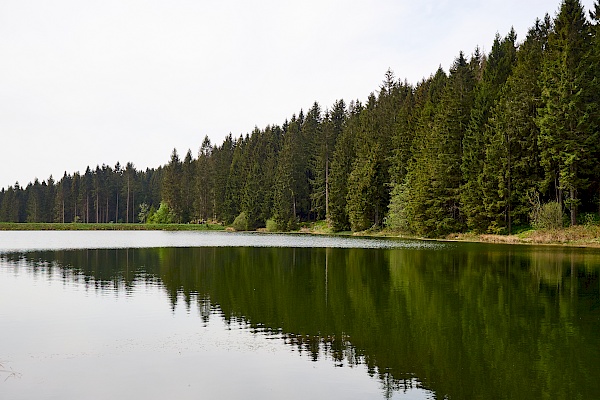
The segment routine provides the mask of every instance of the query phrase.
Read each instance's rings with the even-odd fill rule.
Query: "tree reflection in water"
[[[296,351],[312,360],[329,359],[337,366],[352,367],[365,364],[370,374],[380,380],[385,397],[391,397],[392,393],[418,387],[432,391],[436,398],[464,399],[473,398],[591,398],[600,393],[597,364],[600,354],[600,257],[597,252],[584,250],[478,245],[453,245],[439,250],[394,249],[226,248],[170,248],[36,252],[2,255],[5,260],[19,263],[34,274],[59,273],[65,281],[78,282],[99,291],[108,290],[129,294],[138,284],[161,285],[167,292],[173,308],[182,300],[189,310],[196,308],[205,324],[217,315],[230,324],[243,322],[253,333],[281,339]]]

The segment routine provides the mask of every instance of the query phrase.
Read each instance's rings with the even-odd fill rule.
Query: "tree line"
[[[530,223],[532,210],[544,203],[555,203],[567,212],[570,225],[580,223],[582,214],[598,213],[600,204],[600,106],[600,2],[587,14],[578,0],[563,0],[556,16],[537,20],[520,43],[513,29],[504,37],[497,35],[488,55],[477,49],[468,57],[461,51],[447,73],[441,68],[415,85],[398,79],[388,70],[380,87],[369,95],[365,102],[339,100],[324,110],[316,101],[306,112],[302,110],[280,125],[272,125],[235,138],[231,134],[218,146],[205,137],[196,157],[189,150],[182,160],[174,149],[166,166],[138,172],[132,164],[90,168],[83,174],[64,175],[60,181],[49,180],[22,188],[17,184],[0,192],[0,221],[117,222],[192,222],[217,221],[229,224],[238,219],[246,230],[269,226],[279,230],[291,230],[303,221],[327,220],[333,229],[358,231],[384,227],[430,237],[468,230],[479,232],[511,232],[515,226]]]

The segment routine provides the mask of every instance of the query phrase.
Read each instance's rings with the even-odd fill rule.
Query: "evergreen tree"
[[[330,174],[336,140],[340,134],[346,117],[346,106],[343,100],[338,100],[333,106],[331,112],[326,110],[321,126],[320,135],[316,136],[314,142],[314,146],[311,159],[313,172],[313,178],[311,181],[311,194],[312,208],[315,215],[315,219],[319,220],[327,218],[329,214]]]
[[[226,198],[228,177],[232,162],[234,153],[236,146],[230,133],[226,138],[221,146],[213,149],[211,156],[214,170],[214,190],[213,207],[214,213],[213,218],[223,221],[232,220],[235,216],[231,217],[228,212]]]
[[[587,83],[590,89],[586,91],[586,102],[587,106],[586,111],[588,118],[586,122],[589,126],[590,131],[594,132],[589,141],[592,142],[593,147],[591,151],[594,159],[600,159],[600,138],[598,138],[600,127],[600,1],[594,2],[594,10],[589,13],[592,20],[592,46],[588,54],[587,71],[589,75]],[[597,211],[600,216],[600,163],[596,162],[590,171],[592,175],[591,180],[591,187],[592,191],[589,197],[595,199],[597,203]]]
[[[538,84],[542,58],[550,27],[550,20],[548,16],[544,22],[538,20],[519,49],[517,62],[512,74],[503,88],[501,95],[492,111],[489,124],[486,130],[487,146],[484,159],[484,166],[479,182],[483,190],[481,202],[483,208],[481,212],[488,225],[487,229],[492,230],[502,229],[511,234],[513,224],[522,224],[527,222],[530,206],[527,194],[537,189],[541,176],[538,145],[539,128],[534,124],[540,102],[541,92]]]
[[[246,225],[245,229],[254,229],[260,226],[264,226],[264,221],[261,221],[261,206],[266,195],[266,189],[264,183],[264,178],[261,164],[265,156],[262,144],[262,132],[256,127],[249,139],[244,158],[244,168],[247,172],[247,178],[244,180],[240,195],[240,210],[246,215]]]
[[[214,195],[215,191],[214,182],[214,161],[212,158],[213,149],[209,138],[206,135],[200,148],[196,165],[197,165],[196,179],[195,214],[200,221],[206,221],[214,217]]]
[[[516,61],[516,34],[513,28],[503,40],[497,34],[492,49],[484,63],[481,62],[481,57],[477,54],[473,57],[475,70],[482,69],[481,80],[477,86],[469,124],[466,130],[462,145],[462,162],[461,167],[464,184],[461,189],[461,207],[466,219],[467,226],[472,229],[483,231],[487,228],[488,224],[487,216],[485,212],[485,204],[481,201],[487,191],[494,191],[498,189],[485,187],[487,182],[484,173],[484,162],[486,150],[490,145],[490,138],[486,136],[491,111],[494,105],[498,100],[502,89],[511,72]],[[483,63],[483,68],[479,67]]]
[[[301,132],[301,123],[304,118],[302,112],[297,120],[294,115],[289,123],[284,125],[283,144],[279,159],[275,180],[274,201],[273,216],[280,230],[288,230],[294,227],[301,218],[308,216],[309,206],[309,191],[307,175],[308,159],[305,151],[306,147]]]
[[[181,194],[182,192],[181,188],[182,170],[183,168],[176,149],[173,149],[169,164],[166,166],[163,180],[162,191],[162,198],[165,203],[173,214],[176,222],[180,222],[182,220],[183,206]]]
[[[445,74],[440,69],[429,83],[429,99],[420,116],[419,127],[422,136],[414,144],[415,159],[408,171],[404,183],[395,187],[390,208],[390,224],[423,235],[442,235],[449,232],[456,232],[463,229],[464,219],[460,211],[461,164],[462,158],[462,141],[470,116],[476,75],[473,67],[474,63],[467,63],[462,51],[451,68],[449,77],[445,80]]]
[[[194,192],[194,186],[196,179],[196,166],[191,153],[189,149],[182,164],[181,177],[181,201],[182,205],[181,214],[181,222],[186,223],[190,222],[193,214]]]
[[[341,125],[341,131],[337,137],[334,150],[331,168],[331,175],[330,179],[331,183],[329,214],[328,216],[331,227],[336,231],[346,230],[350,229],[350,224],[347,211],[348,178],[352,170],[356,153],[355,146],[357,134],[360,128],[360,114],[362,113],[363,107],[359,101],[351,101],[349,107],[347,121]]]
[[[234,221],[241,211],[242,192],[248,171],[246,170],[245,155],[246,146],[249,138],[247,137],[240,136],[235,144],[231,162],[226,183],[225,200],[224,198],[223,220],[228,224]]]
[[[434,175],[433,168],[438,155],[438,142],[433,136],[435,118],[448,82],[448,77],[440,66],[434,75],[417,86],[415,90],[415,97],[420,107],[415,112],[415,137],[411,149],[411,160],[408,164],[404,181],[395,185],[391,194],[389,213],[386,223],[391,229],[398,229],[421,235],[429,235],[436,229],[437,221],[430,218],[428,214],[434,186],[431,179]]]
[[[545,171],[545,188],[554,188],[556,201],[569,207],[572,225],[576,224],[577,211],[581,201],[578,193],[589,185],[586,174],[594,160],[590,147],[595,145],[597,133],[593,131],[589,119],[587,100],[594,96],[589,93],[590,86],[586,83],[589,79],[588,52],[590,48],[590,27],[579,0],[563,0],[548,40],[548,48],[545,54],[541,79],[541,89],[543,105],[539,110],[538,125],[540,129],[539,141],[541,153],[541,161]]]

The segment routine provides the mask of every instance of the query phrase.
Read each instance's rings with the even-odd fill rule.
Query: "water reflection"
[[[6,254],[1,257],[17,271],[26,270],[35,276],[84,285],[91,290],[128,294],[144,285],[159,285],[167,294],[173,311],[181,301],[189,312],[196,310],[206,325],[214,318],[222,319],[231,328],[242,326],[263,337],[281,339],[294,351],[315,361],[325,359],[340,367],[366,366],[369,374],[379,380],[384,398],[416,388],[425,389],[438,399],[501,398],[594,398],[600,391],[598,360],[600,356],[600,253],[586,250],[474,245],[453,245],[442,249],[385,249],[212,247],[52,251]]]

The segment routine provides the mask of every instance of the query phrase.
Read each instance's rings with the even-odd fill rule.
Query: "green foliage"
[[[349,106],[349,114],[341,132],[337,138],[331,166],[331,197],[328,217],[334,231],[349,230],[350,224],[346,207],[346,202],[348,191],[348,178],[352,170],[353,164],[356,154],[355,148],[356,134],[359,128],[359,117],[362,111],[362,105],[358,102],[351,102]]]
[[[163,206],[163,201],[174,221],[181,222],[184,212],[184,202],[182,196],[182,186],[183,164],[180,160],[176,149],[173,149],[170,161],[166,167],[163,181],[162,192],[161,209]]]
[[[470,113],[470,120],[463,139],[461,168],[463,179],[461,190],[461,209],[466,219],[468,228],[475,231],[485,231],[491,220],[496,225],[504,210],[494,210],[491,218],[488,209],[498,204],[498,202],[492,205],[481,200],[491,196],[495,198],[499,185],[496,179],[490,179],[489,172],[497,171],[503,160],[490,157],[486,158],[491,148],[500,150],[507,147],[507,143],[502,143],[504,138],[495,137],[489,127],[493,117],[494,105],[501,99],[501,92],[512,70],[516,60],[516,33],[512,30],[502,41],[499,35],[496,36],[491,52],[484,64],[481,59],[476,59],[472,62],[477,63],[476,70],[482,63],[482,77],[475,90],[475,96],[473,106]]]
[[[178,217],[166,202],[161,202],[158,210],[154,213],[148,215],[147,222],[149,224],[169,224],[176,223]]]
[[[237,231],[245,231],[249,230],[249,225],[247,216],[245,212],[241,212],[235,219],[232,224],[231,227]]]
[[[275,220],[271,219],[268,219],[266,222],[266,230],[269,232],[277,232],[279,231],[278,226]]]
[[[564,227],[564,215],[562,205],[555,201],[549,202],[542,205],[537,208],[534,208],[531,214],[532,224],[536,229],[558,229]]]
[[[589,22],[587,21],[582,7],[578,0],[564,0],[554,23],[554,27],[549,36],[547,48],[544,56],[541,80],[543,106],[539,110],[539,117],[537,121],[540,131],[539,139],[541,160],[546,175],[545,184],[556,192],[556,201],[569,207],[571,216],[571,225],[575,224],[580,202],[579,192],[589,186],[588,178],[589,168],[596,164],[598,151],[598,133],[595,125],[597,121],[597,113],[598,105],[590,102],[597,94],[597,77],[590,61],[591,38]]]
[[[309,181],[307,176],[308,162],[305,145],[300,128],[303,119],[294,117],[284,129],[283,146],[280,154],[275,177],[273,208],[273,217],[282,231],[286,231],[294,228],[300,218],[308,218],[310,206],[309,191]]]
[[[141,203],[139,207],[139,211],[138,218],[141,224],[145,223],[150,215],[150,207],[145,203]]]

